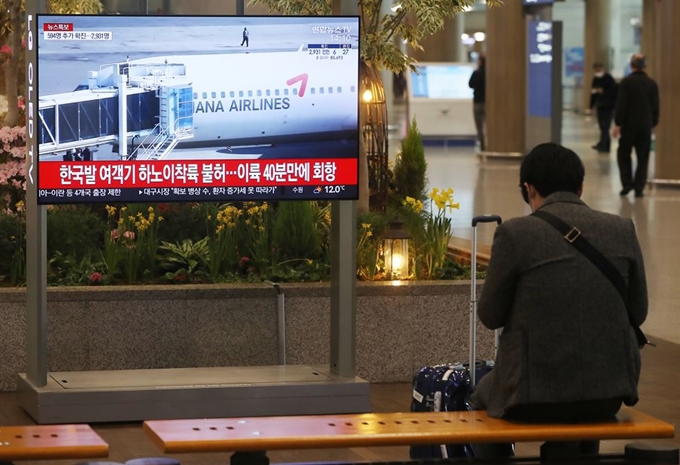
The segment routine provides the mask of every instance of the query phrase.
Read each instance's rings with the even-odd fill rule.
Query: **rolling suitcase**
[[[493,361],[476,361],[474,370],[470,370],[469,362],[430,366],[421,368],[414,376],[411,408],[411,412],[454,411],[468,410],[468,398],[477,381],[493,369]],[[477,313],[476,280],[477,224],[493,222],[501,224],[501,217],[494,215],[485,215],[472,218],[473,234],[471,260],[472,275],[471,280],[470,323],[470,349],[469,360],[476,360],[476,331]],[[410,448],[411,459],[462,458],[471,458],[476,455],[473,446],[463,444],[452,445],[414,446]],[[498,344],[498,330],[495,334],[495,349]]]

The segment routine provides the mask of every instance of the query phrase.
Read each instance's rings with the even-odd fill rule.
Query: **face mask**
[[[595,75],[595,77],[600,78],[604,76],[604,72],[597,72],[593,75]]]

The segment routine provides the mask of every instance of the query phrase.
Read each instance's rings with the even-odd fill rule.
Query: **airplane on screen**
[[[77,88],[78,92],[96,92],[113,87],[116,74],[127,74],[131,86],[146,87],[171,86],[183,82],[191,86],[193,118],[193,137],[181,141],[179,147],[230,146],[279,142],[340,138],[356,133],[358,126],[358,70],[349,63],[358,63],[357,48],[333,49],[327,55],[302,48],[295,52],[275,52],[170,56],[158,56],[140,59],[128,59],[123,62],[101,66],[95,78]]]

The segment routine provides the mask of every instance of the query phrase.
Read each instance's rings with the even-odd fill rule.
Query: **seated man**
[[[503,328],[494,370],[480,381],[470,400],[474,408],[487,410],[489,416],[524,421],[553,422],[580,422],[612,418],[623,404],[634,405],[638,400],[637,384],[640,372],[640,353],[632,325],[642,325],[647,315],[647,290],[643,260],[633,222],[618,216],[593,210],[580,200],[583,189],[584,166],[575,152],[556,144],[540,144],[523,159],[520,171],[520,184],[523,196],[533,211],[545,211],[578,228],[586,240],[606,257],[622,275],[628,289],[627,304],[612,283],[592,262],[549,223],[535,216],[511,219],[498,227],[495,234],[488,271],[478,306],[479,319],[490,329]]]

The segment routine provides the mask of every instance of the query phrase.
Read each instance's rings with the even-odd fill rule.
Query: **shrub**
[[[22,216],[12,213],[6,213],[0,212],[0,281],[8,280],[13,284],[17,284],[24,280],[25,276],[25,223]]]
[[[400,206],[407,196],[420,201],[425,200],[425,187],[427,182],[426,175],[427,168],[421,134],[418,129],[415,119],[413,119],[408,129],[406,136],[402,141],[401,147],[401,151],[396,160],[394,168],[394,204]]]
[[[313,205],[307,201],[284,201],[279,204],[273,234],[274,243],[280,258],[287,259],[312,259],[318,257],[320,250],[320,240],[317,225],[316,212]]]
[[[86,256],[99,257],[104,243],[103,241],[106,224],[89,206],[60,206],[51,208],[47,214],[47,255],[50,259],[58,253],[65,256],[71,256],[79,260]]]
[[[213,207],[217,208],[218,204],[208,203],[203,203],[199,204],[191,203],[161,203],[156,206],[157,213],[165,218],[163,223],[163,227],[158,230],[159,240],[172,243],[188,239],[197,242],[206,236],[205,213],[209,207]]]

